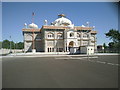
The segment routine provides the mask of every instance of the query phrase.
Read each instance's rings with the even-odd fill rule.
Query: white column
[[[89,38],[88,45],[91,45],[91,34],[89,32]]]
[[[66,53],[66,28],[64,31],[64,37],[63,35],[64,39],[64,50]]]

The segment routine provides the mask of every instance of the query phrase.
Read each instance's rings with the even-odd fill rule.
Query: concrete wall
[[[10,53],[10,49],[0,49],[0,55],[5,54],[6,54]],[[11,49],[12,53],[20,53],[24,51],[23,49]]]
[[[84,53],[89,55],[94,54],[94,46],[88,46],[84,47],[81,47],[80,49],[81,53]]]

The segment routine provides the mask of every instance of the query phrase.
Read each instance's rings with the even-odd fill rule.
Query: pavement
[[[58,56],[56,54],[56,56],[49,57],[51,56],[43,57],[8,57],[2,58],[2,77],[3,84],[2,82],[3,88],[118,88],[118,67],[120,66],[118,62],[118,55],[97,55],[89,57],[85,56],[70,55]]]

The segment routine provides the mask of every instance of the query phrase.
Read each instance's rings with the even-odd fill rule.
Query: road
[[[88,58],[89,57],[72,56],[52,57],[15,57],[3,58],[2,66],[3,74],[2,72],[3,82],[2,81],[3,88],[117,88],[118,86],[118,65],[119,67],[118,60],[118,55],[109,56],[111,55],[105,56],[92,57]]]

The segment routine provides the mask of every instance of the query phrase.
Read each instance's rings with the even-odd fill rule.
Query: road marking
[[[106,63],[110,65],[114,65],[116,64],[110,63]]]
[[[84,60],[84,61],[94,62],[95,63],[107,64],[107,65],[115,65],[115,66],[119,66],[119,64],[109,63],[103,61],[89,60],[89,58],[98,58],[98,57],[89,57],[89,58],[87,57],[74,58],[70,56],[70,57],[67,57],[67,58],[62,58],[60,57],[60,58],[55,58],[55,59],[67,59],[67,60],[69,59],[69,60],[73,60],[74,59],[75,60],[76,59],[76,60]],[[88,58],[87,60],[86,58]]]
[[[111,65],[119,66],[119,64],[110,63],[99,61],[95,61],[98,63],[106,64]]]
[[[58,57],[54,59],[81,59],[88,58],[88,57],[85,57],[74,58],[70,56],[66,58],[64,58]],[[97,57],[89,57],[89,58],[99,58]]]
[[[119,64],[115,64],[113,65],[119,66]]]
[[[97,61],[96,62],[105,64],[107,62]]]

